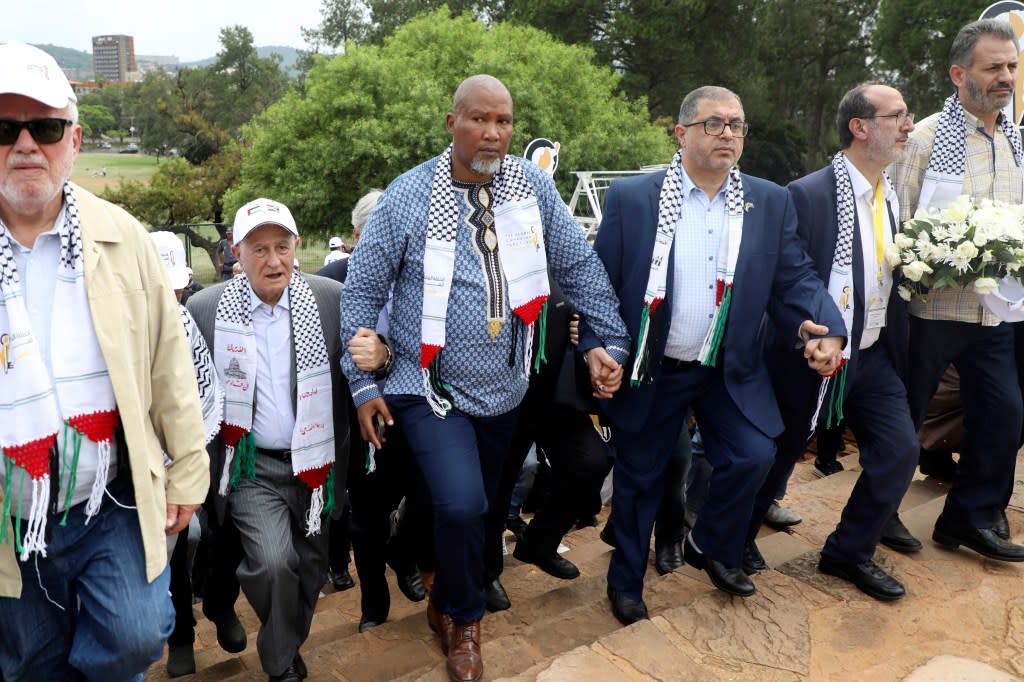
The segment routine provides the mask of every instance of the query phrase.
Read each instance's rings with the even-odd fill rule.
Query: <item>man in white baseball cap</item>
[[[214,483],[220,495],[219,514],[225,511],[239,531],[244,555],[236,573],[240,584],[261,622],[257,645],[260,661],[271,682],[298,682],[308,674],[299,650],[308,635],[319,592],[327,578],[327,538],[319,529],[334,500],[339,511],[343,505],[349,448],[348,393],[340,368],[340,284],[327,278],[300,273],[294,263],[300,236],[290,210],[279,202],[260,197],[237,210],[233,226],[234,251],[244,275],[207,288],[190,298],[187,306],[211,348],[217,373],[225,387],[224,424],[219,438],[212,443]]]
[[[24,43],[0,45],[0,261],[7,264],[0,272],[0,333],[24,341],[0,374],[0,458],[0,509],[0,652],[0,668],[5,679],[139,679],[152,662],[159,659],[173,623],[165,536],[184,529],[209,488],[209,467],[197,386],[181,319],[158,253],[141,224],[124,211],[68,181],[82,140],[74,92],[53,57]],[[161,449],[170,457],[166,477],[149,474]]]
[[[348,258],[350,254],[346,253],[343,249],[344,243],[340,236],[334,236],[330,238],[328,245],[329,247],[329,253],[325,256],[324,263],[324,267],[330,263]]]

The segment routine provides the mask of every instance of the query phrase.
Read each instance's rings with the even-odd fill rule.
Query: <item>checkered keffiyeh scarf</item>
[[[179,310],[189,344],[198,388],[207,444],[220,432],[220,426],[223,419],[224,401],[224,393],[214,366],[211,354],[205,340],[192,316],[184,306],[179,304]]]
[[[953,95],[946,99],[936,127],[933,147],[923,179],[918,207],[941,209],[946,207],[961,194],[964,180],[966,157],[966,123],[963,107],[957,95]],[[1011,145],[1018,166],[1023,168],[1024,158],[1020,136],[1016,127],[1008,117],[1001,113],[997,117],[997,123]]]
[[[61,243],[53,306],[58,312],[51,335],[51,355],[52,381],[30,325],[22,284],[15,261],[11,236],[6,225],[0,222],[0,416],[0,448],[6,477],[0,531],[0,541],[8,541],[6,519],[14,512],[15,545],[23,560],[36,553],[46,557],[46,529],[49,513],[56,512],[58,492],[65,490],[65,514],[69,507],[74,489],[82,437],[97,443],[98,464],[93,486],[85,507],[87,522],[99,510],[105,490],[110,461],[112,441],[117,422],[117,410],[113,388],[92,321],[85,284],[82,233],[77,205],[70,183],[64,183],[64,222],[57,227]],[[25,476],[29,481],[33,502],[27,511],[28,527],[23,537],[20,532]],[[63,463],[58,460],[57,437],[61,432]]]
[[[537,320],[550,292],[541,218],[535,194],[519,163],[506,154],[497,174],[493,177],[495,230],[498,242],[498,258],[508,286],[509,306],[528,328],[526,339],[533,340],[532,324]],[[423,374],[425,397],[436,415],[443,418],[452,407],[451,393],[440,377],[440,352],[445,347],[447,310],[454,272],[457,235],[462,215],[452,188],[451,162],[452,145],[439,157],[432,182],[424,256],[423,307],[421,318],[421,370]],[[527,346],[523,365],[528,375],[531,350]]]
[[[320,517],[330,511],[332,488],[328,480],[335,460],[332,386],[329,360],[320,317],[313,293],[305,279],[294,271],[288,287],[297,384],[296,417],[291,440],[291,458],[293,473],[314,491],[306,521],[308,534],[314,534],[320,531]],[[214,361],[219,379],[224,387],[224,420],[221,430],[227,450],[219,492],[226,495],[229,484],[242,476],[255,477],[255,453],[251,434],[258,358],[251,306],[251,286],[247,277],[243,275],[229,281],[218,302],[215,316]],[[277,409],[291,409],[289,405]]]
[[[648,282],[646,287],[637,342],[636,358],[630,378],[632,386],[651,380],[650,365],[660,332],[664,313],[657,312],[666,295],[668,267],[675,231],[682,212],[683,194],[681,150],[677,150],[672,160],[661,187],[659,198],[657,229]],[[721,241],[716,264],[716,310],[698,358],[704,365],[714,366],[717,362],[724,334],[731,301],[733,284],[741,241],[745,210],[742,177],[735,166],[729,170],[726,193],[727,219],[727,234]]]

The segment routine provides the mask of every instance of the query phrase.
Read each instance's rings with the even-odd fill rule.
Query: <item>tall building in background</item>
[[[92,37],[93,59],[93,65],[96,78],[103,77],[106,81],[125,82],[129,80],[129,74],[137,71],[133,37],[126,35],[105,35]]]

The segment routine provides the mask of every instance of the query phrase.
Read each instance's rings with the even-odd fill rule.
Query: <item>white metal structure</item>
[[[578,181],[568,206],[570,211],[583,230],[588,241],[592,241],[596,235],[602,219],[602,207],[605,193],[613,180],[648,173],[668,166],[666,165],[644,167],[640,170],[628,171],[575,171]]]

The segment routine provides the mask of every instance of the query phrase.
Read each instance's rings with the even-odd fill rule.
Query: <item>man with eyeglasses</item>
[[[910,301],[910,356],[908,387],[911,415],[919,427],[944,372],[951,363],[959,372],[965,437],[953,483],[933,530],[933,541],[950,548],[965,546],[988,558],[1005,561],[1024,561],[1024,546],[1011,543],[1005,510],[1011,495],[1022,420],[1022,401],[1014,353],[1014,328],[981,307],[973,286],[962,289],[950,287],[928,292],[927,299]],[[908,141],[906,156],[892,168],[903,220],[911,218],[919,208],[943,209],[962,194],[1014,204],[1024,202],[1024,155],[1017,127],[1003,111],[1013,100],[1019,53],[1014,29],[1008,22],[981,20],[964,26],[955,37],[950,52],[949,76],[957,91],[945,101],[942,111],[922,120]],[[899,523],[903,535],[914,539]]]
[[[796,207],[799,238],[842,316],[852,341],[843,349],[841,365],[836,375],[824,380],[806,367],[803,357],[783,333],[769,340],[767,360],[786,429],[776,440],[778,454],[756,501],[747,536],[743,570],[752,574],[767,567],[754,541],[777,487],[784,481],[803,452],[814,427],[823,429],[839,423],[841,414],[857,438],[862,471],[844,509],[839,523],[826,541],[819,562],[819,571],[850,581],[863,592],[879,600],[895,600],[905,595],[905,587],[872,560],[886,522],[895,512],[913,476],[918,454],[918,443],[904,388],[907,326],[906,307],[897,294],[885,253],[899,228],[899,207],[894,190],[883,170],[902,155],[914,122],[899,91],[882,84],[866,83],[849,90],[839,103],[836,121],[841,148],[829,165],[788,185]]]
[[[723,87],[705,86],[684,97],[675,131],[680,147],[667,170],[614,182],[608,192],[595,247],[617,292],[634,346],[628,384],[603,407],[612,421],[616,448],[612,509],[616,546],[608,571],[608,593],[614,615],[625,625],[647,617],[642,591],[653,524],[663,492],[662,477],[689,407],[693,407],[713,471],[706,500],[684,545],[685,562],[705,570],[716,587],[734,596],[752,596],[756,588],[742,569],[744,539],[755,497],[775,457],[774,440],[783,426],[760,350],[759,329],[766,311],[792,344],[800,343],[811,368],[828,375],[835,370],[846,332],[843,321],[795,237],[796,223],[792,200],[785,190],[769,182],[739,173],[737,166],[748,129],[739,97]],[[581,329],[581,349],[593,344],[587,329]]]
[[[160,656],[174,622],[165,537],[184,529],[208,491],[209,471],[196,379],[177,304],[156,249],[140,224],[125,212],[68,181],[82,141],[75,95],[55,60],[35,47],[13,43],[0,46],[0,416],[0,486],[0,639],[0,670],[6,680],[137,679]],[[171,461],[165,471],[162,452]]]

